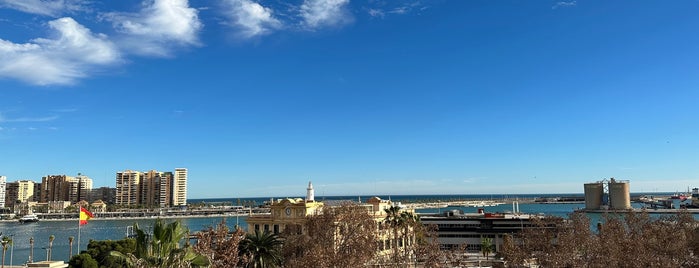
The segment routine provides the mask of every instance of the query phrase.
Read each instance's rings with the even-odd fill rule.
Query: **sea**
[[[117,240],[122,239],[126,236],[127,228],[137,223],[141,229],[149,230],[156,218],[122,219],[95,219],[90,220],[88,224],[78,227],[78,220],[48,221],[42,221],[35,223],[21,223],[14,221],[6,221],[0,222],[0,232],[4,236],[10,236],[15,243],[6,251],[5,265],[21,265],[28,262],[30,253],[29,239],[34,237],[33,261],[40,261],[50,259],[68,261],[71,253],[71,248],[69,244],[69,237],[74,237],[74,242],[72,246],[72,253],[77,254],[82,250],[86,249],[89,240]],[[529,200],[540,197],[546,198],[559,197],[582,197],[584,194],[535,194],[513,195],[489,195],[406,195],[380,196],[380,198],[402,203],[417,202],[442,202],[468,200]],[[218,217],[165,219],[166,222],[178,220],[192,232],[206,229],[215,226],[224,220],[230,229],[236,226],[247,227],[246,220],[248,216],[224,216]],[[584,203],[519,203],[519,212],[566,217],[575,210],[584,207]],[[187,204],[210,205],[259,205],[271,199],[267,197],[254,198],[189,199]],[[359,201],[364,202],[373,196],[330,196],[326,197],[315,197],[319,201]],[[418,209],[416,213],[440,213],[446,210],[458,209],[467,212],[476,212],[478,207],[447,207],[441,208]],[[507,203],[483,208],[491,212],[502,212],[513,211],[512,203]],[[55,237],[49,257],[49,238],[52,234]],[[599,221],[600,215],[590,215],[591,221]],[[673,193],[652,193],[659,196],[664,195],[669,195]],[[631,203],[636,208],[642,204]],[[275,197],[274,199],[287,197]]]

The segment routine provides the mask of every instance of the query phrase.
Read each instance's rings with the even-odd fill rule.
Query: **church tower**
[[[309,181],[308,187],[307,189],[306,202],[314,202],[314,190],[311,181]]]

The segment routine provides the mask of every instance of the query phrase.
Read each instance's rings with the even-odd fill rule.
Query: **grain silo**
[[[603,203],[604,187],[602,182],[596,182],[594,183],[588,183],[584,184],[585,202],[585,210],[596,210],[600,209]]]
[[[618,181],[611,179],[608,184],[609,196],[610,204],[610,209],[631,209],[630,196],[630,190],[629,181]]]

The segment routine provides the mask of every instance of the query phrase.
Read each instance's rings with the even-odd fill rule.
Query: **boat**
[[[32,214],[28,214],[20,218],[19,221],[20,223],[37,222],[39,221],[39,219],[36,215]]]

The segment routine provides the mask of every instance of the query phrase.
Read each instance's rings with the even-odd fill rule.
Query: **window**
[[[260,228],[259,224],[255,224],[254,227],[255,231],[259,231],[260,229]]]
[[[269,225],[267,224],[265,224],[264,227],[264,231],[265,233],[270,231]]]
[[[273,226],[274,234],[279,234],[279,226],[280,225],[276,224]]]

